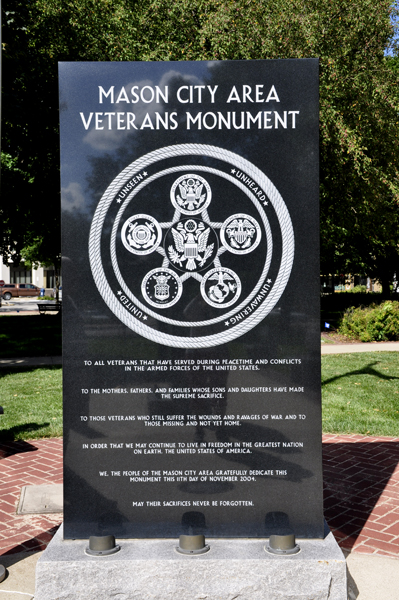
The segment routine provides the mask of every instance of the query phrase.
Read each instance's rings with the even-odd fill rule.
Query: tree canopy
[[[396,59],[386,57],[387,48],[396,53],[393,23],[399,6],[389,0],[207,0],[36,0],[26,3],[16,0],[3,0],[3,66],[3,175],[2,206],[4,249],[7,245],[19,253],[25,245],[40,250],[42,257],[52,248],[57,248],[59,200],[58,162],[57,61],[61,60],[218,60],[320,57],[321,252],[323,273],[363,273],[380,279],[386,285],[398,271],[399,221],[399,120],[398,69]]]

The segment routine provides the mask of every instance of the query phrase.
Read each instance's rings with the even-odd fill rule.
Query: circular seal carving
[[[208,207],[211,201],[212,195],[211,189],[208,183],[203,177],[192,174],[188,174],[180,177],[174,182],[170,192],[170,198],[174,207],[182,213],[186,215],[195,215],[199,214]]]
[[[144,278],[141,287],[142,293],[145,299],[149,304],[158,308],[167,308],[177,303],[181,296],[183,287],[179,277],[175,272],[167,268],[162,269],[154,269],[147,274]]]
[[[151,216],[143,214],[138,214],[127,219],[122,228],[121,237],[123,244],[128,251],[137,255],[145,255],[154,252],[161,242],[162,236],[162,231],[157,221]]]
[[[100,200],[92,219],[89,241],[89,258],[94,281],[104,301],[121,322],[138,334],[156,343],[179,348],[206,348],[226,343],[238,338],[257,326],[271,311],[283,293],[290,275],[294,256],[294,235],[290,216],[282,197],[268,177],[255,165],[229,150],[202,144],[182,144],[158,149],[143,156],[124,169],[111,183]],[[144,202],[148,213],[163,214],[162,219],[141,213],[138,209]],[[166,186],[171,186],[169,199],[161,199]],[[170,176],[178,176],[171,185]],[[126,218],[127,208],[133,216]],[[272,231],[270,223],[280,231]],[[183,164],[182,157],[187,157],[187,164]],[[279,244],[272,244],[274,235]],[[129,184],[128,196],[124,191]]]
[[[218,248],[218,239],[213,229],[205,222],[195,219],[186,219],[178,221],[177,224],[170,228],[165,237],[165,241],[164,245],[166,254],[173,266],[178,270],[191,272],[204,270],[211,264],[217,254]]]
[[[220,235],[223,246],[229,251],[235,254],[247,254],[253,251],[259,244],[262,236],[260,227],[257,221],[252,217],[242,213],[238,213],[228,218],[222,225]]]
[[[201,283],[201,294],[205,301],[212,306],[218,308],[225,308],[234,304],[237,300],[241,293],[241,283],[239,277],[231,269],[221,267],[213,269],[206,274]]]

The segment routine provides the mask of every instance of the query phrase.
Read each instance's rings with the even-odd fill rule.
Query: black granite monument
[[[318,215],[318,60],[267,60],[214,62],[60,63],[60,105],[62,184],[65,491],[65,538],[111,535],[121,538],[163,538],[195,533],[211,537],[265,537],[291,530],[300,538],[323,538],[319,308]]]

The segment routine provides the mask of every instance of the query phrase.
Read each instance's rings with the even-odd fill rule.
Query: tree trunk
[[[391,282],[388,276],[384,276],[379,280],[381,281],[382,289],[382,297],[385,298],[390,298],[391,294],[390,288],[390,284]]]

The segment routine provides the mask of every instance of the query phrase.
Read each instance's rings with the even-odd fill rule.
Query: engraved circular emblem
[[[238,213],[228,218],[222,225],[220,235],[222,244],[226,247],[226,249],[235,254],[246,254],[252,252],[259,244],[262,236],[261,229],[257,221],[252,217],[242,213]]]
[[[145,255],[154,252],[160,243],[162,238],[162,231],[157,221],[151,216],[143,214],[138,214],[127,219],[122,228],[121,237],[123,244],[128,251],[134,254],[141,255]]]
[[[180,177],[173,183],[170,193],[170,198],[173,206],[185,215],[195,215],[199,214],[208,207],[211,201],[212,195],[210,186],[204,178],[200,176],[192,174],[188,174]]]
[[[185,219],[180,221],[170,228],[165,237],[164,247],[166,255],[175,268],[181,271],[186,271],[191,272],[204,270],[210,265],[216,257],[219,245],[217,236],[213,229],[205,222],[195,219]]]
[[[228,307],[235,303],[241,294],[241,283],[236,273],[230,269],[220,267],[213,269],[207,273],[201,282],[201,294],[205,301],[212,306],[218,308],[223,308]]]
[[[89,239],[89,258],[94,281],[103,300],[120,321],[134,332],[155,343],[184,349],[213,347],[237,339],[252,330],[266,318],[282,296],[289,279],[294,258],[294,235],[290,216],[281,194],[263,171],[249,161],[226,149],[202,144],[181,144],[155,150],[139,158],[126,168],[112,181],[100,200],[93,216]],[[139,209],[145,205],[145,215]]]
[[[177,303],[182,293],[182,284],[177,274],[170,269],[166,268],[164,269],[154,269],[147,274],[143,280],[141,288],[143,296],[149,304],[158,308],[167,308]]]

